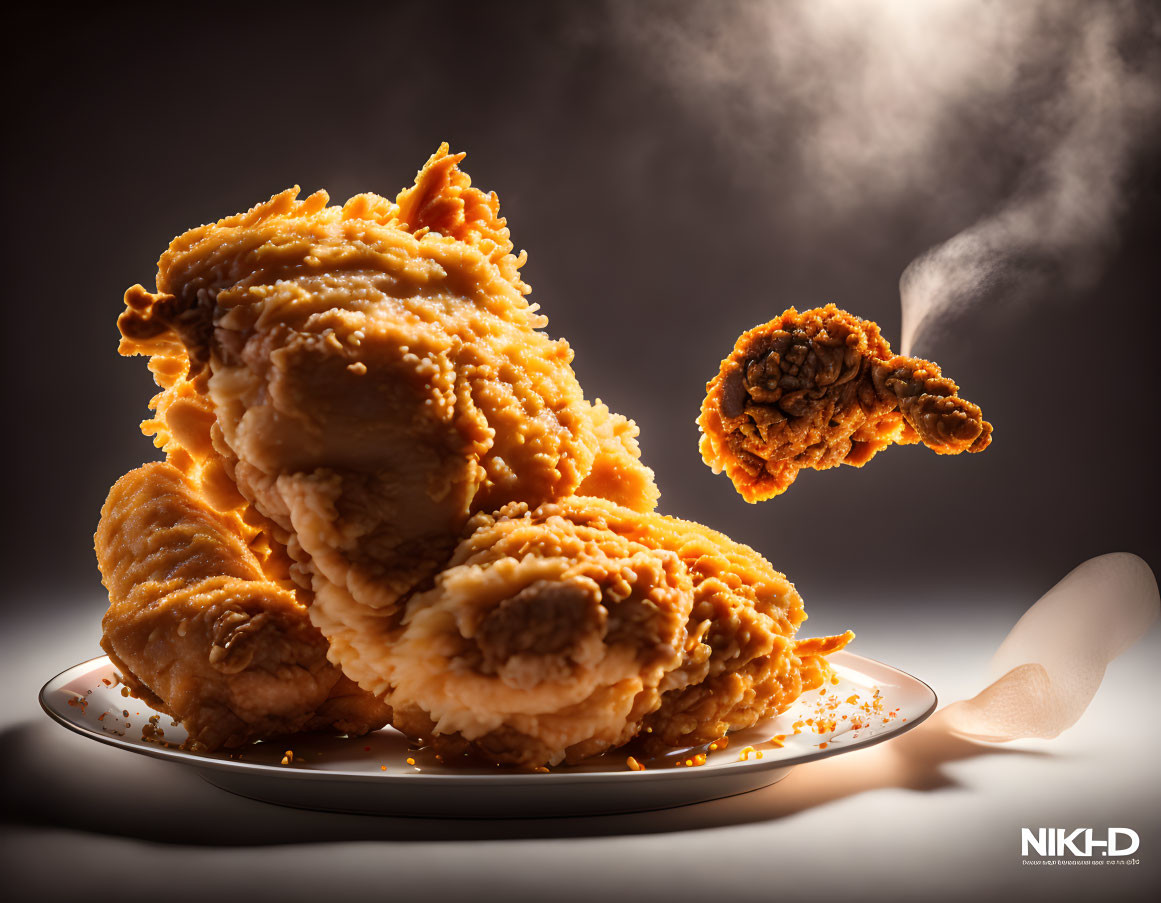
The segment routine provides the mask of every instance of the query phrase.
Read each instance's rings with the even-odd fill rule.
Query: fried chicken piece
[[[170,355],[154,354],[149,362],[162,391],[149,402],[154,416],[142,422],[141,428],[166,455],[166,462],[188,478],[206,504],[223,515],[239,519],[244,525],[251,550],[259,558],[264,574],[277,581],[294,581],[300,601],[308,605],[312,597],[310,574],[304,563],[309,560],[293,533],[265,517],[240,492],[234,480],[237,461],[224,441],[207,388],[208,368],[191,378],[187,374],[188,362],[180,348]]]
[[[391,711],[376,698],[354,686],[327,658],[328,645],[291,589],[272,580],[263,570],[264,549],[249,545],[259,535],[234,515],[211,510],[191,481],[171,464],[153,463],[129,473],[112,486],[94,539],[98,561],[111,603],[103,621],[102,644],[134,695],[181,721],[194,745],[208,749],[239,746],[257,739],[308,729],[360,734],[383,727]]]
[[[213,415],[211,440],[227,480],[273,527],[294,562],[291,573],[315,594],[310,614],[333,642],[338,660],[364,621],[397,617],[399,600],[443,566],[469,516],[516,500],[536,504],[567,496],[588,480],[591,488],[643,509],[654,506],[657,494],[651,472],[640,463],[633,424],[585,401],[570,365],[573,354],[564,340],[550,340],[518,274],[525,255],[516,256],[495,196],[474,188],[444,144],[394,202],[368,193],[332,207],[323,191],[299,201],[293,188],[250,210],[178,236],[159,262],[156,294],[133,286],[121,318],[122,354],[147,353],[160,383],[179,394],[203,394]],[[172,441],[183,443],[161,402],[157,411]]]
[[[445,757],[469,754],[496,762],[529,766],[573,762],[623,743],[647,730],[651,747],[681,747],[709,740],[783,710],[808,686],[818,686],[826,672],[821,656],[844,646],[850,635],[796,646],[792,637],[805,616],[795,589],[757,553],[699,525],[664,516],[634,512],[603,499],[572,497],[533,510],[521,503],[472,519],[468,534],[431,590],[412,597],[402,628],[393,634],[364,634],[357,677],[363,685],[382,689],[394,708],[396,727],[428,742]]]
[[[877,325],[829,305],[800,313],[794,309],[743,334],[708,386],[698,422],[703,433],[699,446],[704,460],[717,474],[723,469],[748,503],[768,499],[788,489],[802,467],[823,470],[843,463],[860,467],[888,445],[922,443],[939,454],[983,451],[991,441],[992,428],[977,406],[957,396],[958,386],[932,362],[892,354]]]
[[[682,666],[668,675],[660,708],[643,720],[647,747],[655,752],[710,743],[730,731],[749,727],[788,708],[802,692],[819,687],[831,674],[824,657],[845,647],[854,637],[853,631],[831,637],[796,640],[796,633],[806,618],[802,599],[788,579],[755,550],[701,524],[668,516],[654,514],[638,518],[635,538],[651,547],[676,551],[690,574],[695,594],[687,632],[691,639]],[[591,504],[599,512],[607,503],[595,500]]]
[[[434,737],[443,754],[472,750],[496,762],[533,766],[576,760],[625,742],[635,734],[644,715],[659,706],[663,678],[682,662],[692,595],[691,580],[677,555],[633,540],[637,513],[604,501],[600,521],[579,516],[589,500],[571,498],[530,511],[525,503],[508,506],[495,515],[478,515],[469,523],[467,534],[432,589],[411,598],[402,630],[388,642],[364,650],[358,668],[378,663],[376,672],[357,671],[361,684],[383,689],[395,710],[395,727],[417,736]]]

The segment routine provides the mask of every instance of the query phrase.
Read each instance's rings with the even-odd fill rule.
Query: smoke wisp
[[[803,232],[825,234],[827,224],[869,210],[888,216],[919,207],[929,222],[959,233],[911,263],[901,279],[904,354],[941,319],[951,319],[980,303],[1009,306],[1046,293],[1078,288],[1095,275],[1111,246],[1134,162],[1156,140],[1161,104],[1161,17],[1151,5],[1133,1],[1031,0],[1015,3],[970,0],[804,0],[800,2],[616,5],[621,33],[652,78],[658,78],[707,130],[744,181],[802,224]]]
[[[1078,289],[1094,278],[1114,238],[1130,167],[1136,153],[1154,137],[1161,86],[1156,47],[1134,63],[1124,53],[1134,22],[1127,6],[1101,3],[1082,6],[1073,30],[1060,37],[1059,55],[1063,65],[1058,94],[1044,105],[1040,127],[1055,137],[1045,155],[1030,164],[1015,195],[995,212],[918,258],[904,271],[900,283],[902,306],[902,353],[911,354],[916,341],[932,333],[944,313],[963,310],[981,302],[1016,304],[1043,296],[1048,290]]]

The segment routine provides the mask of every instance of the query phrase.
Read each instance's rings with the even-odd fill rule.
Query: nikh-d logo
[[[1092,828],[1041,828],[1035,829],[1021,828],[1021,848],[1024,858],[1034,854],[1043,857],[1072,857],[1082,859],[1091,858],[1097,855],[1104,857],[1123,857],[1132,855],[1139,849],[1139,835],[1130,828],[1112,827],[1105,830],[1103,838]]]

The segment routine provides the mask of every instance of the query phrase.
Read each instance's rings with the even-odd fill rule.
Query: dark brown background
[[[288,185],[328,189],[337,202],[366,189],[394,196],[442,139],[464,151],[475,184],[498,191],[516,243],[531,255],[525,273],[555,335],[569,338],[586,393],[635,418],[667,512],[699,519],[757,547],[796,582],[825,627],[827,600],[892,599],[913,612],[949,586],[983,602],[997,595],[1026,605],[1080,560],[1123,549],[1161,566],[1157,524],[1158,251],[1161,211],[1155,161],[1145,154],[1133,163],[1118,242],[1095,285],[1079,293],[1052,284],[1035,303],[997,315],[1003,299],[959,319],[951,338],[927,349],[996,425],[995,444],[984,455],[942,459],[920,448],[892,449],[864,468],[805,473],[786,496],[751,507],[699,461],[695,420],[705,383],[740,331],[794,306],[833,302],[878,322],[897,344],[900,322],[897,280],[910,260],[997,207],[1030,162],[1019,131],[1027,97],[1007,97],[986,123],[968,109],[948,121],[939,181],[872,197],[841,215],[814,215],[796,128],[802,109],[738,110],[729,133],[703,107],[739,101],[728,90],[693,101],[641,24],[661,16],[696,42],[707,17],[685,3],[636,5],[629,17],[601,4],[411,5],[361,11],[335,6],[326,18],[290,7],[222,13],[102,9],[85,16],[25,13],[7,28],[4,191],[5,433],[9,462],[5,482],[6,605],[21,606],[23,589],[51,585],[100,599],[90,539],[107,487],[155,452],[137,430],[153,388],[143,360],[117,358],[115,320],[128,285],[153,282],[156,259],[174,234],[255,204]],[[772,75],[754,90],[779,91]]]

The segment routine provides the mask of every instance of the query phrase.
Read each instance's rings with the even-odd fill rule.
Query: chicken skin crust
[[[327,660],[328,645],[292,589],[267,577],[260,557],[246,541],[253,533],[235,516],[212,510],[186,475],[167,463],[153,463],[128,473],[114,485],[104,506],[95,539],[98,562],[111,603],[103,621],[102,644],[134,695],[182,722],[193,746],[210,750],[239,746],[262,738],[304,730],[330,730],[358,735],[380,728],[389,720],[390,709],[354,684]]]
[[[398,601],[444,565],[470,515],[519,500],[535,505],[570,495],[582,486],[640,510],[650,510],[658,499],[652,472],[641,463],[635,424],[583,398],[566,341],[550,339],[518,273],[525,255],[515,255],[496,197],[474,188],[444,144],[394,202],[369,193],[331,207],[324,191],[301,200],[293,188],[250,210],[178,236],[159,262],[156,293],[131,287],[120,322],[123,354],[145,354],[164,389],[152,427],[164,441],[184,444],[167,415],[168,396],[204,398],[214,455],[209,492],[235,490],[271,527],[293,561],[291,575],[313,595],[323,629],[359,618],[361,608],[396,614]],[[345,627],[331,641],[344,643]]]
[[[402,628],[383,642],[364,632],[361,660],[343,664],[363,686],[382,687],[395,712],[395,727],[428,740],[445,756],[470,750],[491,761],[531,767],[581,759],[628,741],[640,728],[643,717],[658,707],[665,677],[682,664],[693,594],[688,572],[677,554],[639,541],[634,523],[642,515],[607,501],[574,497],[530,511],[524,503],[474,517],[446,569],[436,576],[433,588],[410,599]]]
[[[530,511],[526,504],[511,505],[492,515],[476,515],[448,567],[436,577],[434,588],[411,598],[400,630],[363,633],[362,660],[343,664],[365,686],[380,685],[394,708],[394,726],[428,743],[445,757],[464,755],[528,767],[577,761],[640,736],[656,751],[706,742],[783,710],[806,688],[818,686],[827,673],[823,657],[845,645],[854,634],[796,644],[793,635],[804,618],[801,599],[791,584],[756,552],[700,525],[655,514],[642,515],[603,499],[575,496]]]
[[[724,471],[748,503],[772,498],[789,488],[802,468],[822,470],[842,464],[861,466],[889,445],[922,443],[940,455],[983,451],[991,442],[992,429],[977,406],[957,396],[958,386],[930,361],[894,355],[875,323],[859,319],[832,304],[800,313],[792,308],[776,319],[743,333],[707,388],[699,419],[701,456],[716,474]]]

